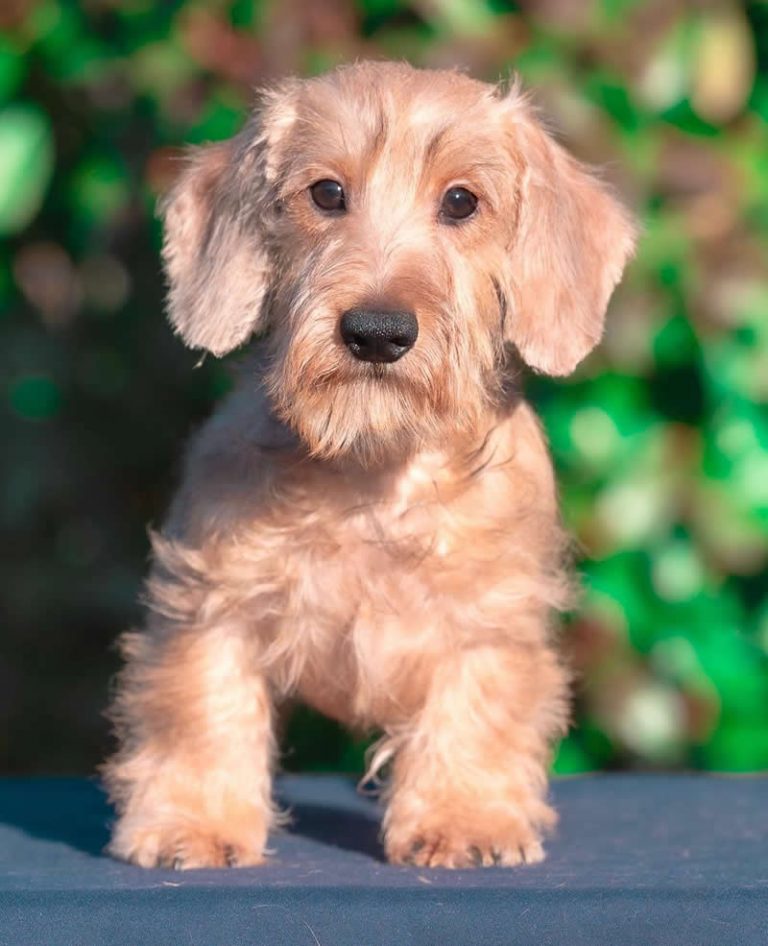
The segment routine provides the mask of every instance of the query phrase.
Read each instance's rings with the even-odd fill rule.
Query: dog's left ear
[[[508,281],[512,305],[507,320],[507,333],[525,360],[533,369],[552,375],[568,375],[601,339],[607,303],[634,249],[636,228],[629,214],[604,185],[575,160],[548,135],[526,105],[519,101],[514,108],[512,147],[520,174],[517,197],[517,216]]]

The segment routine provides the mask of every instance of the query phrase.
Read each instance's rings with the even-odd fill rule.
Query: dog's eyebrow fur
[[[390,129],[390,124],[388,118],[380,107],[377,117],[376,128],[372,136],[369,154],[369,159],[373,162],[381,153],[385,145]]]
[[[440,147],[450,130],[448,126],[444,125],[435,132],[429,141],[424,152],[424,163],[426,167],[435,159]]]
[[[500,329],[501,337],[504,338],[506,327],[506,322],[508,309],[506,296],[499,282],[496,278],[493,278],[493,286],[498,301],[500,316]]]

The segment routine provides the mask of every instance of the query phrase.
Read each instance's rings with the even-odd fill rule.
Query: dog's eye
[[[313,201],[318,208],[327,211],[344,211],[346,207],[344,191],[340,183],[336,181],[328,179],[324,179],[314,183],[309,189]]]
[[[476,212],[478,202],[477,197],[464,187],[453,187],[446,191],[443,197],[440,210],[441,216],[449,221],[466,219]]]

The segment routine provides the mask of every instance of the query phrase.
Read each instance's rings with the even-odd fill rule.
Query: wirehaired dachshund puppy
[[[514,865],[542,860],[542,837],[556,820],[546,798],[549,755],[568,720],[568,678],[553,644],[553,615],[571,596],[551,463],[539,423],[519,392],[522,363],[552,376],[569,374],[601,338],[605,308],[635,243],[633,221],[606,187],[547,134],[518,86],[493,87],[456,72],[419,70],[405,64],[361,62],[309,80],[290,79],[264,92],[241,134],[194,152],[164,206],[169,318],[187,345],[219,356],[252,339],[236,388],[190,444],[183,480],[161,534],[155,535],[145,626],[123,638],[125,660],[113,711],[121,747],[104,772],[118,815],[110,851],[143,866],[195,867],[260,864],[270,828],[281,818],[272,799],[276,710],[294,697],[350,727],[381,732],[371,769],[387,769],[383,839],[389,861],[433,866]]]

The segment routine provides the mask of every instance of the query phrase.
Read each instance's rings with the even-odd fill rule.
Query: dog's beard
[[[272,379],[270,390],[277,415],[295,431],[312,456],[322,459],[350,457],[367,466],[395,461],[415,451],[422,444],[433,441],[445,424],[444,412],[439,409],[429,391],[393,375],[388,367],[366,366],[367,372],[329,373],[320,378],[299,378],[294,385],[283,378],[277,383]]]

